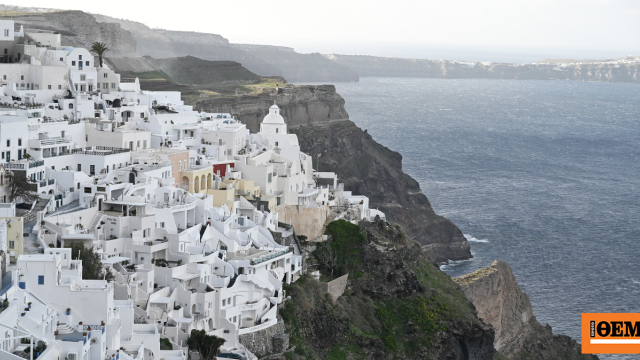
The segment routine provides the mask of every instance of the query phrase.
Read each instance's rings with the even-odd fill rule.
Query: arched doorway
[[[204,175],[202,175],[201,180],[200,188],[201,190],[205,190],[206,188],[206,179]]]
[[[189,189],[189,181],[188,177],[184,176],[183,175],[182,182],[182,188],[183,190],[188,191]]]
[[[212,174],[208,174],[207,179],[207,189],[212,189]]]
[[[132,172],[130,172],[129,177],[129,183],[134,184],[135,184],[135,174]]]
[[[194,182],[194,192],[199,192],[200,187],[200,183],[199,178],[200,177],[196,176]]]
[[[209,331],[212,331],[213,329],[213,321],[210,317],[208,321],[209,327]]]

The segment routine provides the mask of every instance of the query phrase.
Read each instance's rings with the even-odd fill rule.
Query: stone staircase
[[[88,232],[91,233],[95,233],[96,227],[98,224],[98,223],[104,214],[102,213],[104,212],[99,211],[94,217],[88,228]]]
[[[59,333],[60,334],[70,334],[74,332],[75,330],[68,324],[64,323],[60,323],[57,327],[56,329]]]

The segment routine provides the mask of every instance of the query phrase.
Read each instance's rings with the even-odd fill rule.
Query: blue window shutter
[[[38,276],[38,285],[44,285],[44,277],[45,276],[42,275]]]

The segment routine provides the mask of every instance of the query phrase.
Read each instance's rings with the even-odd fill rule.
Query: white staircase
[[[57,326],[56,330],[60,333],[58,334],[70,334],[74,332],[75,330],[69,325],[65,323],[61,323]]]

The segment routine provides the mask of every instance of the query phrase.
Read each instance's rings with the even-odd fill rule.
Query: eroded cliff
[[[135,53],[137,44],[130,32],[122,28],[119,24],[113,23],[102,23],[97,21],[92,15],[79,11],[58,11],[56,12],[29,14],[5,17],[15,20],[15,27],[24,26],[26,32],[43,30],[48,31],[56,31],[60,33],[63,46],[83,47],[90,50],[92,42],[104,42],[110,50],[108,54],[111,56],[122,56]]]
[[[580,344],[566,335],[553,335],[550,325],[542,326],[533,315],[533,309],[528,295],[521,290],[511,269],[506,262],[496,261],[490,266],[476,271],[470,274],[454,279],[461,287],[466,296],[474,305],[478,312],[479,317],[495,329],[494,348],[502,355],[510,359],[527,358],[545,360],[575,359],[594,360],[597,356],[581,354]]]
[[[302,150],[313,157],[316,170],[336,172],[347,190],[370,197],[370,206],[385,212],[389,221],[400,224],[411,238],[419,242],[430,256],[438,262],[471,258],[470,248],[461,231],[450,221],[436,214],[426,196],[422,193],[418,182],[402,171],[402,155],[376,142],[372,137],[349,120],[344,105],[344,100],[331,85],[317,86],[297,86],[292,88],[269,91],[253,96],[230,97],[199,101],[196,106],[197,110],[231,112],[252,131],[258,131],[260,123],[274,102],[279,106],[291,132],[298,136]]]
[[[345,294],[335,301],[323,294],[319,282],[306,276],[286,289],[291,298],[281,311],[295,351],[288,359],[428,359],[489,360],[494,356],[493,340],[494,336],[493,329],[479,319],[472,305],[465,297],[460,288],[421,251],[421,246],[403,236],[401,230],[384,221],[372,222],[361,222],[359,227],[345,221],[333,223],[338,230],[332,234],[332,240],[350,244],[349,283]],[[354,232],[361,232],[364,236],[354,236]]]

